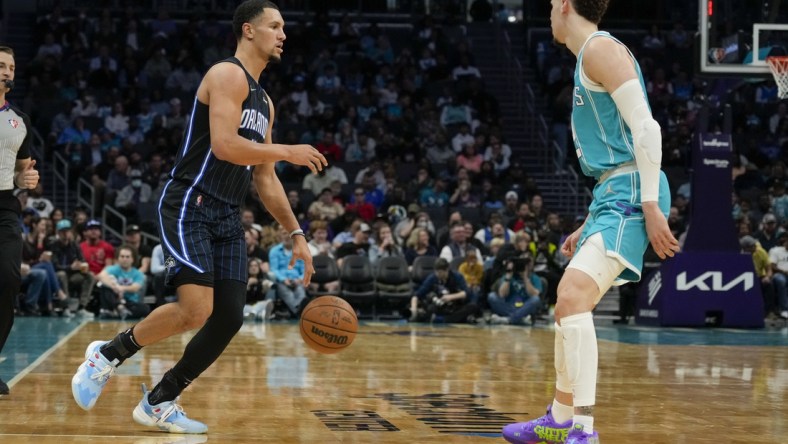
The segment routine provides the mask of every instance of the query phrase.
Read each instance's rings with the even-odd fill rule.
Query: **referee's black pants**
[[[0,209],[0,351],[1,353],[8,337],[14,321],[14,301],[20,290],[21,284],[21,272],[22,240],[18,216],[16,212],[10,210]]]

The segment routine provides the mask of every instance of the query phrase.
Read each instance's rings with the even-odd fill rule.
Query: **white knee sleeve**
[[[559,324],[555,323],[554,364],[556,372],[556,388],[560,391],[566,393],[572,393],[572,384],[568,377],[566,367],[566,360],[564,348],[564,340],[561,327]]]
[[[624,269],[626,268],[620,261],[613,257],[607,255],[603,237],[601,233],[595,233],[585,240],[578,252],[573,257],[567,267],[577,269],[584,272],[596,282],[599,292],[594,302],[594,306],[598,303]]]
[[[573,396],[573,406],[578,407],[595,405],[595,398],[598,362],[598,354],[597,341],[591,312],[587,312],[566,317],[560,319],[563,339],[566,373],[571,384]]]

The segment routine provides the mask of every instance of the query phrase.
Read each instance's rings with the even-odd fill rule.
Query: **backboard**
[[[770,76],[770,71],[765,59],[769,56],[788,55],[788,0],[699,0],[700,68],[704,74],[735,74],[745,76]]]

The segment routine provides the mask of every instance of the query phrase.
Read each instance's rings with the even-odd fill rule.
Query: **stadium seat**
[[[326,255],[318,255],[313,257],[313,265],[315,272],[312,276],[311,282],[318,285],[318,290],[311,292],[314,297],[330,294],[325,288],[325,284],[339,280],[340,276],[340,272],[337,264],[334,258]]]
[[[376,284],[377,296],[376,312],[378,318],[393,318],[398,319],[402,317],[400,310],[407,306],[412,295],[412,291],[411,280],[406,260],[402,256],[382,257],[378,262],[375,284]],[[386,311],[386,315],[381,313]]]
[[[419,286],[433,271],[435,262],[438,257],[430,256],[418,256],[413,262],[411,272],[411,279],[413,282],[415,287]]]
[[[340,285],[341,287],[340,296],[354,306],[360,317],[375,317],[375,304],[376,300],[375,281],[372,271],[371,264],[368,257],[357,255],[351,255],[343,258],[340,276]]]

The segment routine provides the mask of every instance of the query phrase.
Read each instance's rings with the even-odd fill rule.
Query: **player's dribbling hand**
[[[323,169],[328,163],[323,154],[313,147],[305,144],[295,145],[290,146],[288,159],[285,159],[290,163],[305,166],[309,168],[313,174],[315,174]]]
[[[306,240],[304,236],[293,236],[293,253],[288,268],[292,269],[298,259],[303,260],[304,264],[304,269],[303,284],[306,288],[310,284],[312,275],[314,274],[314,269],[312,261],[312,256]]]
[[[665,216],[658,207],[657,202],[643,202],[643,208],[647,234],[653,248],[657,255],[662,259],[669,257],[673,257],[680,249],[678,242],[671,232]]]

